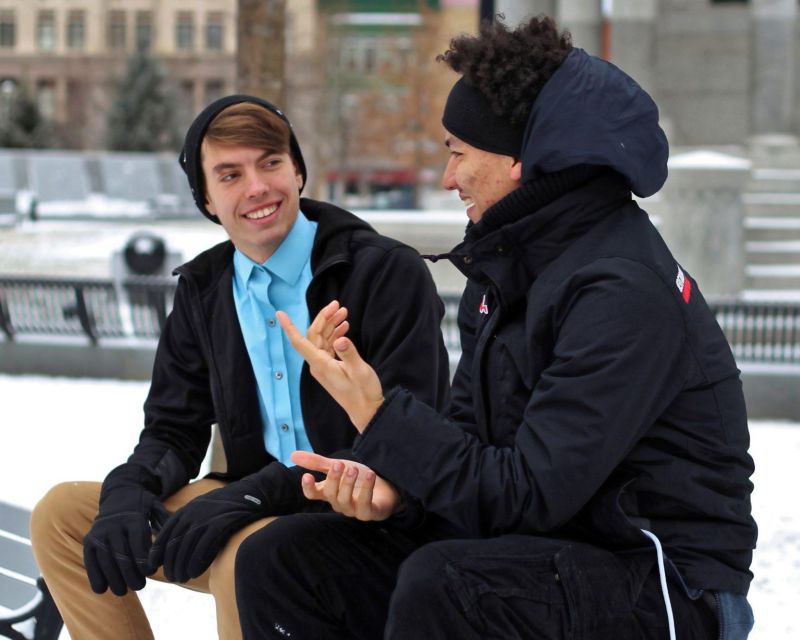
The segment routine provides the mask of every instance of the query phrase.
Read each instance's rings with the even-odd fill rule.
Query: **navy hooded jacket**
[[[640,529],[650,530],[660,538],[672,566],[690,587],[746,593],[752,576],[748,570],[757,532],[750,511],[752,461],[741,381],[730,348],[693,278],[677,262],[646,215],[631,198],[631,190],[647,196],[659,188],[666,178],[667,146],[652,99],[614,66],[575,49],[545,86],[530,114],[522,155],[524,183],[485,213],[448,257],[469,277],[459,311],[462,355],[454,380],[451,405],[445,418],[401,388],[390,390],[381,409],[353,447],[356,457],[417,499],[429,522],[440,522],[447,536],[471,538],[517,533],[569,537],[612,549],[638,549],[651,545]]]

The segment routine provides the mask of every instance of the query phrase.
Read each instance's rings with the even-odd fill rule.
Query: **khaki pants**
[[[53,487],[36,506],[31,516],[31,536],[34,554],[42,573],[73,640],[115,639],[153,639],[153,634],[137,594],[131,591],[121,598],[108,591],[99,596],[91,590],[84,566],[82,541],[97,514],[101,484],[96,482],[68,482]],[[237,548],[249,535],[275,519],[265,518],[249,525],[233,535],[209,569],[202,575],[178,586],[212,594],[215,600],[218,633],[221,640],[237,640],[241,638],[235,595],[234,565]],[[204,479],[185,486],[164,501],[165,507],[172,513],[197,496],[223,485],[220,481]],[[151,578],[166,583],[161,568]]]

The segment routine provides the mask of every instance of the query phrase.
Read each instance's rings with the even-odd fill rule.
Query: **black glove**
[[[152,570],[163,564],[164,574],[169,581],[183,582],[199,576],[206,571],[233,534],[247,525],[261,518],[295,512],[305,499],[302,495],[299,470],[295,467],[291,470],[276,461],[260,471],[196,498],[174,513],[164,525],[150,550],[149,561]]]
[[[83,541],[84,549],[84,563],[92,590],[99,595],[109,589],[117,596],[125,595],[129,589],[139,591],[145,584],[145,577],[151,573],[148,569],[147,558],[152,542],[153,526],[157,527],[170,516],[153,491],[158,482],[150,471],[134,463],[127,463],[116,468],[105,479],[101,490],[98,515]]]

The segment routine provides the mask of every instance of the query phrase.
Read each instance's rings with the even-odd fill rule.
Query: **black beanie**
[[[474,147],[490,152],[520,158],[523,137],[525,130],[525,123],[515,125],[494,113],[488,100],[480,90],[465,81],[463,77],[455,83],[447,99],[442,119],[442,123],[447,131]]]
[[[307,177],[307,171],[301,151],[290,122],[283,112],[272,104],[260,98],[247,95],[240,94],[223,97],[208,105],[194,120],[187,132],[182,150],[179,157],[179,163],[187,176],[195,203],[202,213],[215,223],[220,224],[219,219],[205,208],[205,201],[203,175],[201,160],[201,143],[212,120],[224,109],[234,104],[246,102],[259,105],[278,116],[288,125],[290,133],[290,153],[303,179],[303,185],[300,189],[301,193]]]

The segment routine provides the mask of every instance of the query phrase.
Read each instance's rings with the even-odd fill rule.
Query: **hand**
[[[401,502],[399,493],[389,482],[379,476],[367,466],[353,461],[331,459],[307,451],[296,451],[291,456],[292,461],[301,467],[325,473],[327,479],[316,483],[312,474],[304,474],[302,478],[303,493],[309,499],[326,501],[338,513],[364,521],[378,521],[387,519],[396,511]]]
[[[276,314],[283,329],[292,345],[308,363],[312,375],[343,409],[359,432],[363,432],[383,402],[383,394],[380,381],[376,373],[360,356],[351,340],[340,335],[336,328],[330,327],[338,316],[334,312],[329,319],[316,324],[322,314],[331,308],[334,301],[320,312],[312,325],[316,325],[314,340],[324,342],[329,339],[334,352],[317,345],[307,338],[303,337],[285,313],[279,310]]]
[[[124,596],[129,589],[136,591],[145,586],[146,576],[151,574],[147,560],[152,540],[151,520],[165,519],[169,515],[154,493],[145,488],[148,479],[146,470],[134,464],[124,464],[112,471],[105,480],[101,491],[98,515],[83,541],[84,563],[92,590],[100,595],[108,589],[117,596]]]
[[[233,534],[247,525],[266,516],[263,494],[253,484],[249,476],[242,480],[236,481],[195,498],[174,513],[163,526],[150,550],[148,562],[152,570],[163,564],[164,574],[168,581],[182,583],[199,576],[207,570]]]
[[[340,305],[338,301],[334,300],[321,310],[309,327],[305,337],[316,347],[327,351],[331,356],[335,357],[333,342],[340,337],[344,336],[349,328],[349,323],[346,321],[348,310]]]

